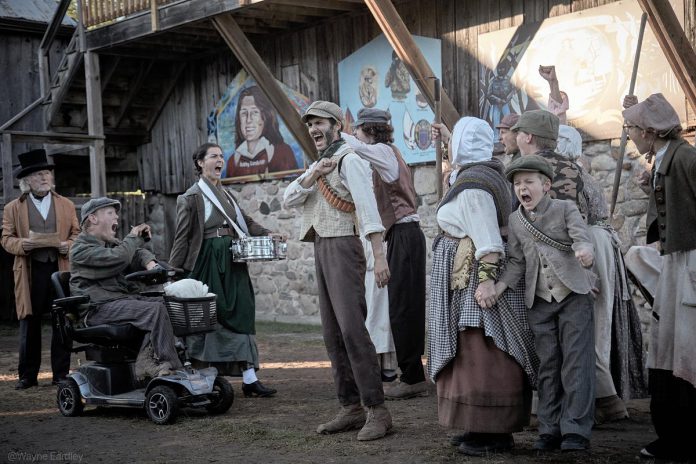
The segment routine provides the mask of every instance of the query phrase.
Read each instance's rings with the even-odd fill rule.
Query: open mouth
[[[324,139],[323,134],[313,134],[312,137],[316,145],[324,141]]]
[[[532,201],[532,199],[531,195],[527,194],[523,194],[522,193],[521,198],[522,203],[528,203]]]
[[[117,231],[118,227],[118,223],[113,223],[111,227],[112,231],[115,233]]]
[[[217,166],[214,168],[214,172],[217,174],[221,174],[222,168],[221,166]]]

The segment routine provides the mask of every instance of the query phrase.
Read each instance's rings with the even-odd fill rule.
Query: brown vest
[[[399,177],[395,182],[388,183],[383,180],[376,171],[373,170],[373,183],[376,200],[382,222],[386,230],[385,235],[396,222],[405,217],[416,214],[417,209],[415,188],[411,179],[411,173],[409,168],[403,159],[398,149],[395,145],[390,145],[396,157],[399,167]]]
[[[51,203],[48,214],[46,219],[44,220],[39,211],[30,197],[26,199],[28,210],[29,227],[30,231],[38,233],[53,233],[57,232],[55,208],[53,199],[51,197]],[[31,259],[42,262],[55,262],[58,256],[56,248],[40,248],[32,251],[31,255]]]

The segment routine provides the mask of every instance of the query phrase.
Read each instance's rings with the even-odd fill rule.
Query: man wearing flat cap
[[[518,122],[520,115],[513,113],[507,113],[496,126],[499,133],[499,139],[504,147],[504,153],[511,157],[512,162],[521,156],[516,139],[517,133],[510,129]]]
[[[382,222],[386,230],[387,258],[391,275],[388,286],[389,317],[398,365],[401,372],[400,379],[385,386],[385,398],[390,399],[405,399],[423,395],[427,389],[421,357],[424,351],[425,337],[425,266],[426,254],[424,234],[420,228],[415,189],[408,166],[394,143],[390,112],[375,108],[363,108],[358,113],[354,126],[354,135],[342,133],[342,137],[359,156],[370,163],[375,194]]]
[[[89,200],[83,206],[81,212],[82,231],[75,241],[70,253],[70,291],[73,296],[88,295],[90,299],[90,310],[83,316],[86,326],[114,323],[128,323],[143,331],[149,332],[149,337],[145,337],[141,351],[141,356],[148,357],[149,341],[151,344],[155,363],[150,371],[135,375],[152,377],[169,374],[172,369],[178,369],[182,367],[175,348],[175,337],[165,305],[161,298],[139,296],[140,285],[126,280],[124,275],[143,269],[151,269],[157,265],[154,254],[143,247],[151,232],[149,224],[141,224],[133,227],[128,235],[121,241],[116,238],[119,213],[121,206],[118,200],[103,197]]]
[[[681,136],[682,129],[679,116],[662,94],[657,93],[638,104],[635,98],[625,98],[623,115],[625,120],[624,129],[640,153],[644,154],[652,167],[649,179],[650,190],[646,225],[647,229],[646,243],[657,243],[663,258],[663,265],[657,286],[652,313],[648,357],[649,383],[651,398],[651,416],[658,438],[640,451],[643,457],[683,461],[689,459],[696,462],[696,421],[696,322],[696,149],[688,144]]]
[[[41,361],[41,316],[50,312],[51,306],[50,277],[53,272],[69,270],[68,252],[79,231],[74,203],[54,192],[53,167],[47,160],[46,153],[42,148],[18,155],[20,167],[16,173],[22,193],[20,197],[7,204],[4,209],[2,233],[2,247],[15,256],[14,267],[16,312],[20,323],[20,339],[17,389],[25,389],[36,385]],[[54,384],[66,377],[69,371],[70,353],[61,346],[58,336],[54,331],[51,344],[51,364]]]
[[[318,151],[319,159],[302,175],[288,186],[284,195],[284,202],[287,207],[295,206],[303,209],[301,240],[314,243],[316,274],[319,290],[319,303],[325,344],[331,361],[337,395],[342,408],[334,419],[318,427],[317,432],[323,434],[335,433],[361,428],[357,438],[362,441],[378,439],[384,436],[392,426],[391,416],[384,404],[384,394],[376,351],[365,325],[367,311],[364,280],[366,269],[365,257],[358,234],[370,241],[375,260],[374,274],[379,286],[384,287],[389,281],[389,271],[382,243],[382,236],[385,229],[381,221],[374,196],[369,163],[361,159],[339,135],[344,123],[341,109],[332,102],[314,101],[302,117]]]
[[[544,157],[552,166],[554,173],[550,193],[551,198],[563,200],[571,200],[576,203],[583,217],[587,217],[587,202],[582,194],[583,190],[582,172],[576,163],[555,152],[559,131],[559,118],[551,112],[544,110],[532,110],[523,113],[511,130],[516,133],[516,139],[520,152],[523,156],[534,154]]]

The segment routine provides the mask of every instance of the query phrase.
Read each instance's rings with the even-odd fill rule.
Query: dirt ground
[[[529,463],[635,463],[639,461],[638,450],[655,437],[650,422],[647,400],[630,401],[628,407],[631,418],[614,424],[597,427],[593,433],[591,453],[555,453],[538,454],[530,449],[537,433],[534,427],[515,435],[516,448],[513,453],[481,458],[464,457],[448,444],[448,436],[453,434],[437,424],[437,403],[433,388],[427,397],[388,403],[394,422],[394,429],[385,439],[365,443],[356,441],[356,431],[324,437],[315,433],[316,425],[334,416],[338,407],[335,397],[329,364],[318,327],[269,323],[259,323],[257,338],[262,361],[259,379],[280,391],[274,398],[244,398],[241,393],[241,378],[231,378],[236,396],[232,408],[224,415],[211,417],[195,410],[188,410],[172,425],[158,426],[149,421],[144,412],[131,409],[86,409],[81,417],[70,418],[61,416],[55,404],[56,388],[50,385],[51,378],[48,349],[44,350],[39,387],[21,391],[15,391],[18,335],[16,327],[0,326],[0,462],[80,462],[215,463],[438,463],[442,462]],[[49,347],[49,330],[44,327],[44,348]]]

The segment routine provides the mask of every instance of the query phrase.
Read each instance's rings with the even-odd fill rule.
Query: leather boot
[[[612,422],[628,418],[629,417],[624,403],[616,394],[608,397],[598,398],[595,401],[595,424],[599,425],[605,423]]]
[[[336,417],[332,420],[326,423],[318,425],[317,433],[322,434],[330,434],[357,429],[361,427],[365,424],[366,416],[365,412],[360,403],[350,405],[342,406]]]
[[[392,428],[392,419],[388,410],[384,404],[367,407],[367,419],[364,425],[358,434],[357,439],[360,441],[366,441],[375,440],[384,437],[388,431]]]

